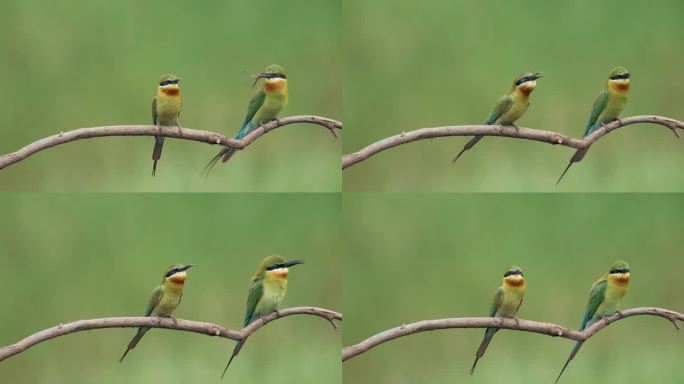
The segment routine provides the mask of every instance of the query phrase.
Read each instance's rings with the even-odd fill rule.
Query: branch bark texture
[[[318,125],[330,130],[334,137],[338,137],[338,130],[342,130],[342,123],[328,118],[310,115],[290,116],[279,120],[275,120],[265,124],[239,140],[213,132],[186,128],[178,129],[178,127],[158,127],[154,125],[131,125],[107,126],[88,128],[82,128],[50,136],[29,144],[14,152],[0,156],[0,170],[25,159],[34,154],[43,150],[62,144],[83,139],[116,136],[160,136],[201,142],[209,144],[217,144],[228,147],[243,149],[260,137],[271,130],[292,124],[301,123],[306,123]]]
[[[614,322],[625,318],[640,315],[648,315],[661,317],[670,320],[678,331],[680,329],[677,321],[684,321],[684,314],[666,309],[650,307],[642,307],[620,311],[595,323],[584,331],[578,331],[556,324],[519,319],[490,317],[452,318],[433,320],[426,320],[399,326],[374,335],[354,345],[342,349],[342,362],[361,354],[383,343],[405,336],[417,333],[442,329],[461,328],[497,328],[537,333],[579,341],[586,341],[602,329]]]
[[[342,169],[354,165],[380,152],[397,146],[415,141],[439,137],[462,136],[474,136],[478,135],[489,136],[497,136],[536,141],[579,149],[586,148],[608,133],[619,128],[638,123],[648,123],[662,125],[672,130],[676,137],[681,137],[677,129],[684,129],[684,122],[665,117],[650,115],[643,115],[624,118],[612,122],[598,129],[584,139],[573,138],[557,132],[519,127],[492,125],[475,125],[449,126],[430,128],[424,128],[406,132],[383,139],[368,146],[356,152],[342,156]]]
[[[239,341],[244,340],[266,324],[276,319],[293,315],[314,315],[328,320],[334,328],[338,329],[336,321],[342,321],[342,314],[326,309],[314,307],[293,307],[274,312],[252,323],[240,331],[228,329],[216,324],[181,319],[153,317],[121,317],[80,320],[63,324],[37,332],[11,345],[0,348],[0,362],[20,353],[39,343],[58,337],[77,332],[95,329],[142,327],[163,328],[182,331],[192,332]]]

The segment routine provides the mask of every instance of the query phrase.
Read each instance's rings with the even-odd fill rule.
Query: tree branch
[[[338,330],[336,322],[342,320],[342,314],[327,309],[312,307],[293,307],[274,312],[250,324],[240,331],[228,329],[216,324],[171,318],[149,317],[121,317],[80,320],[49,328],[29,336],[11,345],[0,348],[0,361],[18,354],[39,343],[61,336],[77,332],[94,329],[140,327],[162,328],[199,333],[239,341],[244,340],[263,326],[272,321],[287,316],[304,314],[317,316],[326,319]]]
[[[573,138],[557,132],[510,126],[488,125],[474,125],[450,126],[431,128],[424,128],[388,137],[372,144],[356,152],[342,156],[342,170],[362,161],[380,152],[397,146],[415,141],[439,137],[458,136],[474,136],[478,135],[506,137],[543,142],[555,145],[558,144],[577,149],[586,148],[611,131],[628,125],[640,123],[649,123],[662,125],[672,130],[676,137],[680,137],[678,129],[684,129],[684,122],[665,117],[650,115],[641,115],[617,120],[599,128],[586,138],[582,139]]]
[[[90,128],[83,128],[65,132],[47,137],[32,143],[12,153],[0,156],[0,169],[16,163],[40,151],[62,144],[88,138],[116,136],[161,136],[179,139],[191,140],[211,144],[219,144],[223,146],[243,149],[260,137],[272,130],[289,124],[302,123],[316,124],[329,129],[335,138],[339,137],[337,130],[342,130],[342,123],[328,118],[310,115],[288,117],[266,123],[241,139],[237,140],[214,132],[184,128],[180,130],[176,127],[158,127],[154,125],[134,125],[106,126]]]
[[[432,320],[426,320],[404,325],[390,329],[372,336],[355,345],[343,348],[342,357],[343,362],[367,351],[382,343],[401,337],[417,333],[442,329],[459,328],[495,328],[538,333],[556,337],[557,336],[577,341],[585,341],[602,329],[615,321],[632,316],[643,315],[650,315],[665,318],[671,321],[679,331],[678,321],[684,321],[684,314],[666,309],[647,307],[641,307],[620,311],[595,323],[584,331],[577,331],[555,324],[520,319],[491,317],[455,318]]]

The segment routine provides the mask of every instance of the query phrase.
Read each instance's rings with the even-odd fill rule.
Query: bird
[[[595,100],[583,135],[584,139],[598,128],[618,119],[624,108],[629,98],[630,82],[630,73],[625,67],[617,66],[610,71],[608,80],[605,87],[599,94]],[[556,186],[560,182],[573,163],[580,162],[585,156],[590,147],[587,147],[582,149],[578,149],[571,158],[567,166],[557,181]]]
[[[617,260],[609,267],[609,272],[601,276],[592,286],[589,299],[581,322],[580,331],[583,331],[600,319],[610,316],[616,312],[627,291],[630,279],[630,269],[628,263],[621,260]],[[582,341],[577,341],[555,382],[557,383],[570,362],[576,355],[583,343]]]
[[[247,109],[247,113],[245,117],[240,130],[234,138],[239,140],[260,126],[270,121],[275,120],[280,112],[288,103],[288,85],[286,72],[282,67],[276,64],[272,64],[266,68],[266,70],[255,75],[254,86],[260,79],[264,79],[262,87],[252,98]],[[237,148],[225,147],[209,162],[205,168],[205,173],[208,174],[220,158],[225,164],[235,153]]]
[[[485,125],[501,125],[514,126],[515,121],[522,117],[528,108],[530,103],[529,98],[531,93],[536,87],[536,80],[542,77],[543,72],[536,72],[532,73],[523,73],[515,78],[512,86],[505,95],[501,97],[485,121]],[[454,164],[462,154],[476,145],[484,136],[479,135],[472,138],[456,156],[452,161]]]
[[[182,98],[179,86],[180,78],[172,74],[165,74],[160,77],[158,89],[152,104],[152,114],[153,124],[159,126],[176,126],[180,129],[178,118],[180,114],[182,103]],[[153,165],[152,176],[156,176],[157,163],[161,156],[164,140],[164,136],[155,136],[155,143],[152,155]]]
[[[181,301],[183,288],[187,275],[186,271],[194,265],[192,264],[177,264],[169,266],[165,271],[163,279],[160,285],[155,288],[145,310],[145,316],[171,317],[172,312],[177,308]],[[144,335],[150,328],[148,327],[140,327],[135,335],[128,345],[126,350],[121,357],[119,361],[121,363],[130,350],[136,347],[136,346]]]
[[[526,283],[521,269],[517,266],[513,266],[504,273],[502,284],[496,291],[490,310],[489,316],[493,317],[514,318],[523,302],[526,287]],[[478,361],[484,354],[492,338],[499,329],[497,328],[487,328],[483,339],[476,353],[476,358],[471,368],[470,373],[472,375]]]
[[[251,279],[243,322],[244,328],[254,321],[263,317],[277,310],[286,295],[289,270],[288,268],[305,262],[301,260],[288,260],[284,257],[279,255],[269,255],[262,260]],[[245,342],[245,339],[237,343],[229,360],[221,376],[222,379],[233,359],[237,356]]]

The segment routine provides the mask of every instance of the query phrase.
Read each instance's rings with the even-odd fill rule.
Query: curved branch
[[[484,317],[462,318],[452,318],[433,320],[426,320],[404,325],[390,329],[372,336],[355,345],[343,348],[342,357],[343,362],[367,351],[382,343],[401,337],[417,333],[442,329],[459,328],[496,328],[538,333],[556,337],[557,336],[577,341],[585,341],[602,329],[615,321],[632,316],[643,315],[650,315],[665,318],[671,321],[677,330],[680,330],[677,321],[684,321],[684,314],[666,309],[647,307],[622,310],[595,323],[583,331],[576,331],[557,324],[510,318]]]
[[[382,151],[395,147],[399,145],[421,140],[439,137],[458,136],[473,136],[477,135],[488,136],[498,136],[543,142],[555,145],[558,144],[577,149],[586,148],[611,131],[628,125],[640,123],[650,123],[665,126],[672,130],[677,138],[681,137],[676,129],[684,129],[684,122],[665,117],[650,115],[643,115],[619,119],[599,128],[584,139],[573,138],[557,132],[510,126],[488,125],[474,125],[450,126],[431,128],[425,128],[399,134],[378,141],[356,152],[343,156],[342,163],[342,170],[362,161]]]
[[[29,336],[11,345],[0,348],[0,361],[18,354],[39,343],[61,336],[77,332],[94,329],[140,327],[162,328],[199,333],[239,341],[244,340],[257,330],[273,320],[287,316],[304,314],[317,316],[326,319],[337,329],[336,321],[342,321],[342,314],[327,309],[312,307],[293,307],[274,312],[264,317],[259,321],[255,321],[240,331],[228,329],[216,324],[171,318],[149,317],[121,317],[80,320],[49,328]]]
[[[40,151],[62,144],[88,138],[116,136],[159,136],[196,141],[211,144],[219,144],[223,146],[243,149],[260,137],[272,130],[289,124],[302,123],[315,124],[329,129],[335,138],[339,137],[337,131],[342,129],[342,123],[328,118],[309,115],[287,117],[269,122],[265,124],[239,140],[222,135],[215,132],[174,127],[158,127],[154,125],[134,125],[106,126],[90,128],[82,128],[53,135],[34,142],[14,152],[0,156],[0,169],[16,163]]]

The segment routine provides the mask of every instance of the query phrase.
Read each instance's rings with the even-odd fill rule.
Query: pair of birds
[[[600,127],[617,119],[622,112],[629,98],[630,74],[627,69],[621,66],[617,66],[610,71],[608,80],[605,87],[598,96],[593,105],[583,136],[584,139]],[[536,80],[542,77],[542,72],[535,73],[525,73],[515,78],[513,85],[506,95],[501,98],[485,121],[487,125],[515,126],[514,124],[526,111],[530,103],[529,99],[532,92],[536,87]],[[586,154],[589,147],[577,150],[570,160],[568,165],[556,183],[557,185],[574,162],[580,162]],[[469,150],[481,140],[484,136],[474,136],[464,147],[453,160],[454,163],[465,151]]]
[[[257,320],[277,310],[286,295],[289,268],[295,265],[302,264],[303,260],[290,260],[278,255],[270,255],[263,259],[251,279],[243,322],[244,327]],[[165,271],[163,279],[160,285],[154,289],[145,311],[145,316],[170,317],[181,301],[183,289],[187,276],[187,271],[194,264],[183,264],[169,266]],[[150,328],[141,326],[129,343],[126,350],[118,361],[122,362],[128,352],[136,346],[144,335]],[[223,377],[233,359],[237,356],[245,341],[243,340],[238,342],[221,376]]]
[[[610,265],[608,273],[603,274],[592,286],[589,299],[581,322],[580,331],[584,330],[602,318],[610,316],[616,312],[620,303],[626,294],[630,278],[630,271],[629,266],[625,261],[619,260]],[[495,317],[514,318],[523,301],[525,290],[525,281],[521,268],[513,266],[504,274],[502,286],[497,289],[490,311],[490,316]],[[476,353],[476,358],[470,371],[472,375],[479,359],[483,356],[490,342],[498,328],[487,328],[483,339]],[[569,363],[575,356],[584,342],[578,341],[575,345],[556,380],[556,384]]]
[[[254,86],[259,79],[265,79],[261,88],[253,97],[247,109],[247,113],[240,130],[234,139],[239,140],[263,124],[276,119],[279,112],[287,105],[288,97],[287,77],[285,71],[281,66],[274,64],[266,68],[266,71],[255,74]],[[157,92],[152,104],[152,110],[153,124],[159,126],[176,126],[181,129],[178,120],[181,111],[182,99],[179,84],[180,78],[172,74],[165,74],[160,79]],[[204,169],[207,174],[220,159],[225,163],[232,157],[236,150],[235,148],[226,147],[221,150],[208,164]],[[152,176],[156,174],[157,163],[161,157],[164,140],[164,136],[155,136],[155,143],[152,155],[153,165]]]

